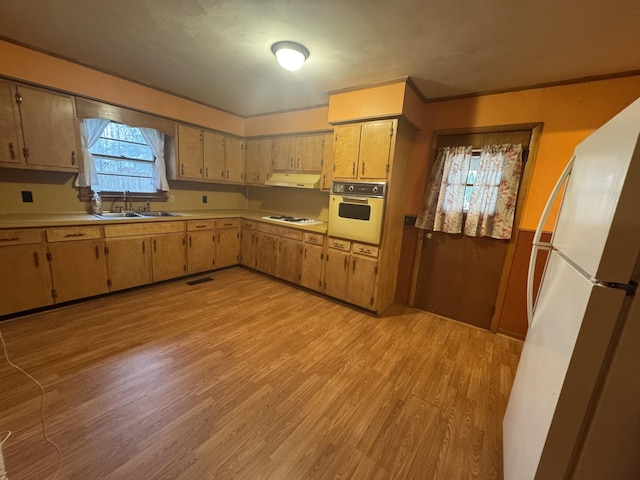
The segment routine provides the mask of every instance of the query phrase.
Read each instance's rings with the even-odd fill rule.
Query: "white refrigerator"
[[[635,291],[640,275],[640,102],[639,98],[577,146],[572,159],[548,202],[535,236],[530,273],[530,284],[535,256],[540,248],[550,250],[534,309],[529,305],[529,327],[503,422],[504,480],[606,479],[640,479],[640,301]],[[549,244],[540,243],[540,234],[552,201],[567,180],[554,233]]]

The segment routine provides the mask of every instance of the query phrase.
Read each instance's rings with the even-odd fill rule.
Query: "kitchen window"
[[[155,158],[151,149],[140,129],[112,121],[106,127],[96,142],[89,150],[92,154],[97,180],[97,189],[101,192],[120,192],[129,191],[133,193],[153,193],[157,191],[154,180]]]

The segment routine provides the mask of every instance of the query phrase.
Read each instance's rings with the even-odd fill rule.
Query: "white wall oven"
[[[386,186],[385,182],[345,182],[333,181],[331,190],[329,210],[328,235],[378,245],[380,241],[383,221]]]

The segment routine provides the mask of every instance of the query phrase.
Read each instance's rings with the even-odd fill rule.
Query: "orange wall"
[[[429,103],[425,104],[422,128],[418,135],[418,142],[413,152],[410,197],[406,212],[415,213],[419,210],[432,155],[430,151],[434,132],[440,130],[460,129],[542,122],[543,128],[531,184],[520,228],[535,229],[548,196],[578,143],[633,101],[640,96],[640,76],[620,78],[476,97],[463,99]],[[557,211],[552,213],[544,230],[552,230]]]
[[[333,126],[329,124],[327,120],[328,114],[328,107],[318,107],[304,110],[273,114],[254,117],[250,117],[245,120],[245,135],[248,137],[266,135],[273,135],[297,132],[304,132],[328,130],[332,130]]]
[[[168,94],[94,70],[0,40],[0,74],[20,80],[96,99],[195,124],[240,136],[244,136],[244,118]]]

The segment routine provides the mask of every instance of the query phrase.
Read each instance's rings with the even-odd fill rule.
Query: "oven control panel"
[[[331,189],[331,193],[336,194],[357,196],[370,197],[375,197],[384,198],[385,194],[386,184],[385,182],[345,182],[333,181]]]

